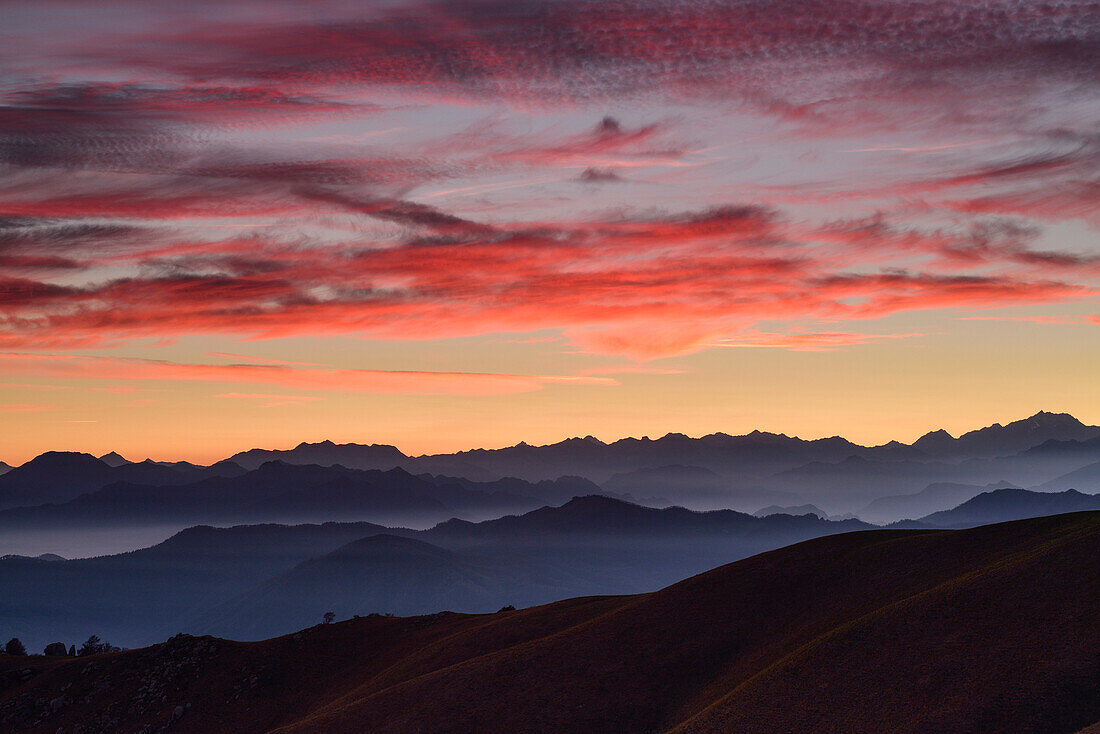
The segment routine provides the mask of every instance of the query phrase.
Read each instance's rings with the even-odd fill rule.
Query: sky
[[[912,439],[936,427],[958,432],[1051,409],[1100,424],[1100,4],[1094,1],[685,1],[519,0],[362,2],[0,0],[0,459],[15,465],[45,450],[118,451],[129,457],[213,461],[250,446],[283,447],[323,439],[394,444],[411,455],[564,439],[771,430],[809,438],[839,434],[866,444]]]

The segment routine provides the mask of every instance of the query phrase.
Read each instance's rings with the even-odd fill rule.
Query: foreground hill
[[[173,732],[747,732],[1037,732],[1071,734],[1100,721],[1100,630],[1094,607],[1100,592],[1100,513],[1076,513],[956,531],[869,531],[821,538],[732,563],[653,593],[626,597],[588,597],[519,611],[476,616],[446,613],[414,618],[367,618],[318,627],[256,644],[182,636],[150,648],[71,661],[20,662],[31,674],[14,677],[0,696],[0,725],[11,731],[151,731],[170,723]]]

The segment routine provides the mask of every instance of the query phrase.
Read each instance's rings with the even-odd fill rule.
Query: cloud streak
[[[240,363],[222,364],[183,363],[159,360],[75,356],[64,354],[9,353],[0,353],[0,367],[9,375],[35,375],[60,379],[93,380],[177,381],[219,384],[260,384],[314,391],[397,394],[408,393],[435,395],[501,395],[535,391],[552,384],[570,384],[592,386],[607,386],[617,384],[612,378],[592,376],[506,374],[498,373],[404,371],[325,368],[302,368],[284,365]],[[290,400],[289,396],[234,392],[214,396],[225,398],[257,398]],[[304,401],[315,400],[315,396],[301,396],[294,399]]]

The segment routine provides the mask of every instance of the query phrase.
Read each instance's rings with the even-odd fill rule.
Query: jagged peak
[[[106,466],[106,464],[96,457],[89,453],[72,451],[46,451],[27,462],[21,466],[33,466],[65,464],[74,464],[77,462],[91,466],[93,462]]]
[[[114,450],[99,457],[99,460],[111,466],[119,466],[132,463]]]
[[[943,428],[934,430],[928,432],[919,438],[918,441],[929,439],[950,439],[954,440],[954,436]]]
[[[1058,413],[1039,410],[1038,412],[1023,421],[1051,425],[1068,425],[1084,427],[1085,424],[1071,414],[1067,413]]]

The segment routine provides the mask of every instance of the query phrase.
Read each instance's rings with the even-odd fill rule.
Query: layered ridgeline
[[[489,612],[508,604],[533,605],[582,594],[647,592],[725,562],[809,538],[870,527],[857,521],[828,522],[811,515],[758,518],[734,511],[694,512],[679,508],[656,510],[600,496],[588,496],[521,515],[477,523],[453,520],[423,532],[361,523],[285,526],[193,527],[153,547],[124,554],[68,561],[10,557],[0,562],[0,608],[4,629],[37,651],[56,638],[79,641],[94,633],[123,646],[147,644],[177,632],[210,633],[244,639],[268,637],[308,625],[330,610],[343,617],[374,612],[412,614],[442,611]]]
[[[250,450],[228,459],[247,467],[273,458],[290,463],[339,464],[361,468],[385,468],[396,464],[410,471],[444,474],[487,480],[510,476],[534,481],[568,475],[585,476],[609,492],[657,506],[680,504],[699,509],[730,507],[751,512],[767,505],[788,506],[811,503],[832,514],[867,510],[869,521],[888,522],[946,509],[993,486],[1031,487],[1048,482],[1063,482],[1063,476],[1100,461],[1100,427],[1085,425],[1071,415],[1041,412],[1025,419],[981,428],[955,437],[942,430],[932,431],[909,445],[897,442],[867,448],[838,437],[810,440],[758,431],[738,436],[716,433],[696,439],[673,433],[658,439],[628,438],[606,444],[592,437],[569,439],[553,445],[533,446],[523,443],[503,449],[481,449],[442,455],[408,457],[391,446],[320,443],[302,445],[287,451]],[[953,483],[974,488],[970,495],[951,495],[944,504],[920,504],[902,508],[906,514],[896,514],[888,507],[867,507],[881,497],[916,494],[933,484]],[[1095,474],[1082,477],[1081,491],[1100,491]]]
[[[321,443],[304,444],[286,451],[251,450],[206,467],[184,463],[130,462],[116,453],[97,458],[86,454],[50,452],[0,475],[0,530],[91,528],[151,524],[180,528],[196,523],[214,524],[346,520],[425,527],[453,516],[482,519],[563,502],[573,496],[598,493],[655,506],[683,505],[695,509],[731,508],[747,512],[812,505],[819,514],[832,517],[854,514],[867,522],[888,523],[947,510],[986,491],[1008,487],[1060,492],[1071,488],[1090,495],[1100,491],[1100,427],[1087,426],[1066,414],[1041,413],[1024,420],[985,428],[954,437],[937,430],[908,445],[897,443],[865,448],[838,437],[809,441],[779,434],[713,435],[695,439],[673,433],[657,440],[629,438],[607,444],[590,437],[546,446],[519,446],[410,458],[392,446]],[[19,551],[0,546],[0,553]]]
[[[952,509],[932,513],[920,519],[916,524],[925,527],[962,528],[1005,521],[1083,511],[1100,510],[1100,494],[1090,495],[1071,489],[1061,492],[1037,492],[1014,488],[1005,488],[982,493]]]
[[[0,557],[0,586],[12,592],[0,598],[0,621],[38,650],[53,636],[76,641],[94,632],[127,646],[146,644],[178,631],[252,639],[277,635],[313,622],[326,610],[343,617],[374,612],[417,614],[446,609],[469,612],[491,611],[507,604],[533,605],[576,595],[644,592],[722,563],[804,539],[873,527],[854,519],[824,518],[811,505],[752,515],[730,511],[695,512],[681,508],[654,509],[594,495],[519,515],[475,523],[455,519],[421,531],[362,522],[313,525],[246,525],[227,528],[192,527],[157,545],[136,552],[68,561],[55,555]],[[895,524],[902,528],[964,528],[1008,520],[1100,509],[1100,494],[1002,489],[986,492],[950,510]]]
[[[74,660],[20,660],[26,673],[0,694],[0,725],[9,731],[154,730],[171,722],[171,731],[308,732],[736,732],[1038,732],[1072,734],[1100,721],[1100,629],[1094,611],[1100,588],[1100,513],[1078,513],[956,531],[869,531],[816,539],[732,563],[647,595],[572,599],[541,607],[476,616],[454,614],[349,620],[258,643],[182,637],[145,649]]]
[[[423,526],[456,516],[485,517],[557,503],[576,495],[602,491],[597,485],[577,476],[534,482],[512,479],[478,482],[461,478],[427,475],[415,476],[402,469],[360,470],[340,466],[296,465],[272,460],[249,472],[231,461],[181,472],[150,463],[111,467],[86,454],[46,454],[0,478],[0,500],[14,496],[13,486],[29,486],[28,476],[34,476],[34,486],[50,487],[49,495],[57,501],[0,510],[0,528],[70,528],[151,523],[232,523],[282,521],[317,521],[370,518],[380,521],[406,521]],[[80,480],[71,482],[67,473],[52,481],[49,470],[60,467],[75,471]],[[20,483],[4,482],[13,476]]]

